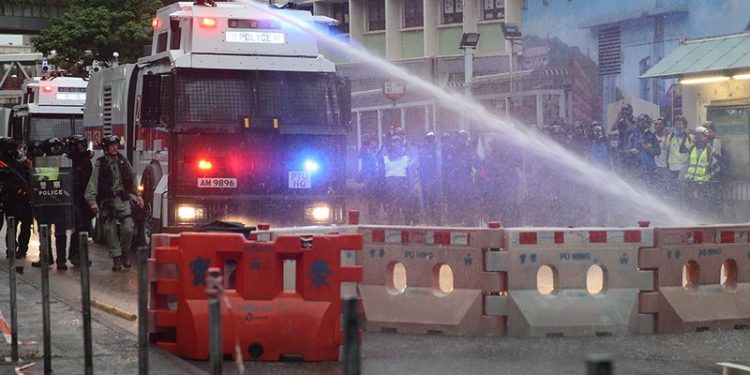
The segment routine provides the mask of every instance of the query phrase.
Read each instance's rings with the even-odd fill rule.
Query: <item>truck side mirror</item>
[[[140,120],[142,125],[146,127],[155,127],[159,125],[161,107],[161,75],[148,74],[143,77],[143,83],[142,98]]]

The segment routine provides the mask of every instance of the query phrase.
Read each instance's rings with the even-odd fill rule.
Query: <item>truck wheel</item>
[[[145,203],[144,208],[144,217],[143,230],[146,244],[150,245],[152,233],[159,233],[161,230],[161,219],[157,219],[153,218],[153,203],[156,198],[154,192],[156,185],[161,177],[161,173],[157,173],[156,167],[153,165],[148,165],[143,172],[141,183],[143,187],[143,198]]]
[[[144,224],[143,228],[145,240],[145,244],[150,247],[151,241],[151,235],[155,233],[160,233],[162,228],[161,223],[161,219],[152,218],[152,201],[150,201],[145,203],[144,208]]]

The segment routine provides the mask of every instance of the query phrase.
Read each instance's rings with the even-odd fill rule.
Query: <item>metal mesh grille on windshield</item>
[[[187,77],[178,77],[176,100],[176,106],[175,117],[177,122],[238,123],[242,118],[247,117],[251,114],[252,84],[249,79],[235,76],[195,75]]]
[[[309,126],[330,126],[336,123],[336,92],[333,77],[327,73],[262,72],[200,73],[178,74],[175,85],[176,101],[175,115],[177,123],[189,123],[193,122],[210,123],[241,124],[244,118],[262,117],[280,119],[282,125]]]
[[[67,137],[73,134],[83,134],[83,122],[82,118],[77,118],[73,119],[69,118],[32,118],[29,137],[30,140],[38,140],[42,141],[53,137],[62,138]]]

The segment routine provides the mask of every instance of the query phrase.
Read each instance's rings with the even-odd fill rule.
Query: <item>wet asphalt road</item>
[[[651,335],[626,337],[556,338],[485,338],[409,335],[377,333],[365,333],[362,348],[362,369],[364,374],[586,374],[586,357],[591,354],[608,353],[614,359],[614,374],[722,374],[717,362],[732,362],[750,365],[750,331],[709,332],[675,335]],[[137,313],[137,289],[135,269],[111,273],[111,261],[104,247],[90,242],[92,298],[132,313]],[[269,363],[247,362],[248,374],[343,374],[341,362],[313,363]],[[52,294],[73,306],[80,306],[80,275],[77,269],[58,271],[52,266],[50,284]],[[23,278],[39,285],[41,272],[29,264],[38,258],[38,239],[33,235]],[[117,325],[132,333],[134,342],[138,324],[94,309],[94,314],[107,324]],[[232,362],[224,362],[224,374],[234,374],[236,370]],[[208,362],[191,362],[208,371]]]

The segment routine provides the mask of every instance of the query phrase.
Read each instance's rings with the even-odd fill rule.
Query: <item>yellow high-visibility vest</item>
[[[708,147],[704,147],[702,151],[694,147],[690,152],[689,161],[689,165],[685,176],[686,180],[701,183],[707,182],[710,177],[707,171],[710,165]]]

